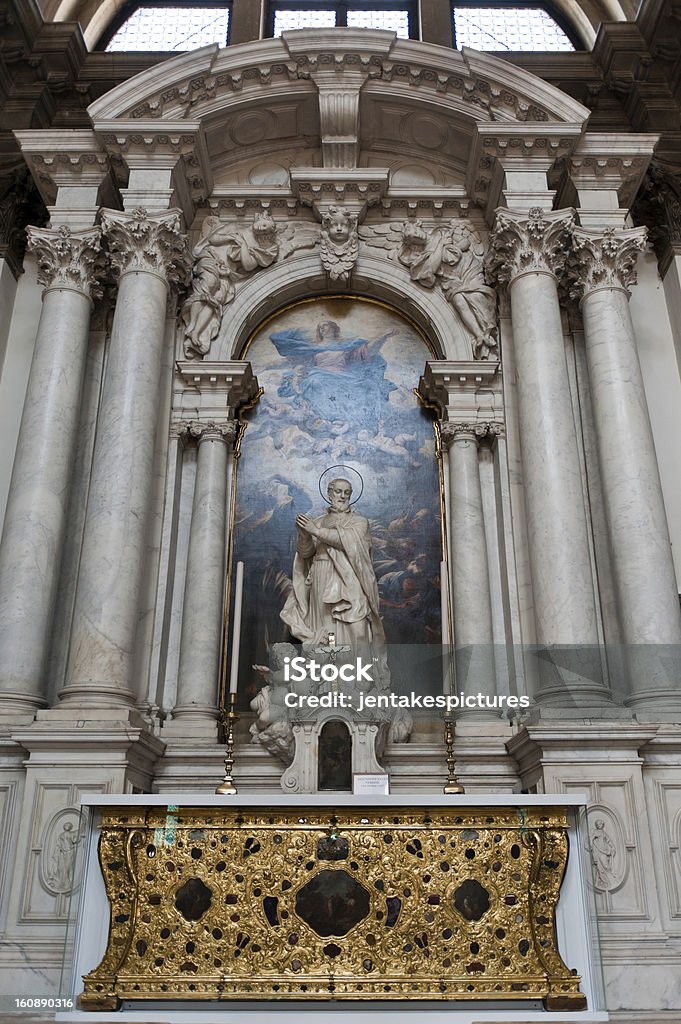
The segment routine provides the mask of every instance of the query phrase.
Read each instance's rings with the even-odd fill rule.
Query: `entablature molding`
[[[461,426],[497,424],[503,424],[504,417],[501,368],[499,362],[437,360],[428,362],[419,383],[419,395],[436,408],[443,425]]]
[[[66,224],[75,228],[91,227],[100,205],[117,205],[115,166],[91,129],[76,130],[47,128],[16,131],[14,135],[41,196],[51,215],[51,225]]]
[[[260,386],[249,361],[241,360],[203,362],[182,360],[176,363],[174,412],[177,423],[202,424],[205,428],[236,421],[239,408],[248,407],[256,402],[260,393]]]

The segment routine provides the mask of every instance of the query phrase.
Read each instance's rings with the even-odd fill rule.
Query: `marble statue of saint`
[[[63,825],[62,830],[55,842],[49,879],[50,884],[59,892],[66,893],[71,891],[73,871],[77,849],[81,836],[78,831],[74,831],[72,822],[68,821]]]
[[[379,685],[386,685],[384,664],[385,636],[379,612],[379,595],[372,559],[371,537],[368,520],[354,512],[350,505],[352,486],[348,480],[341,478],[330,481],[328,488],[329,507],[324,515],[314,518],[300,513],[296,520],[298,538],[293,570],[293,585],[281,614],[282,620],[288,625],[293,636],[304,642],[326,644],[329,633],[334,633],[337,644],[365,645],[376,653],[380,649],[376,681]]]
[[[613,863],[616,852],[616,847],[605,828],[605,822],[602,818],[595,821],[595,831],[591,840],[592,861],[594,866],[595,882],[597,887],[604,890],[610,889],[615,882]]]

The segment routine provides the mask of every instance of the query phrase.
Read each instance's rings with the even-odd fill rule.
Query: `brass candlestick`
[[[216,794],[223,795],[232,795],[238,792],[232,774],[234,762],[234,728],[239,716],[236,710],[236,693],[230,692],[228,696],[228,709],[222,712],[223,718],[223,726],[226,732],[226,756],[224,761],[225,767],[225,773],[223,781],[215,790]]]
[[[448,773],[447,781],[443,789],[443,794],[464,794],[464,788],[459,783],[455,774],[455,766],[454,747],[455,725],[454,720],[450,718],[445,718],[445,723],[444,738],[446,749],[446,758]]]

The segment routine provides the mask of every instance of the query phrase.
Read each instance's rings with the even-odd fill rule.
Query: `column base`
[[[514,727],[507,722],[457,717],[454,748],[456,777],[467,793],[511,793],[521,791],[516,763],[507,750],[507,743],[514,735]]]
[[[71,708],[110,709],[123,708],[134,706],[137,700],[137,695],[127,688],[123,688],[112,685],[110,681],[100,681],[86,684],[74,684],[66,685],[59,693],[59,706],[65,706]]]
[[[41,696],[3,688],[0,692],[0,713],[3,717],[14,716],[32,719],[37,710],[47,707],[47,701]]]

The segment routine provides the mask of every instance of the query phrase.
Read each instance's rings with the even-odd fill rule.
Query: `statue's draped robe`
[[[320,530],[320,536],[315,538],[303,534],[299,538],[293,569],[292,590],[281,613],[281,618],[289,627],[293,636],[304,642],[326,644],[329,632],[335,633],[337,644],[360,643],[385,645],[383,625],[379,615],[379,596],[371,555],[371,536],[367,519],[352,512],[329,512],[313,521]]]

